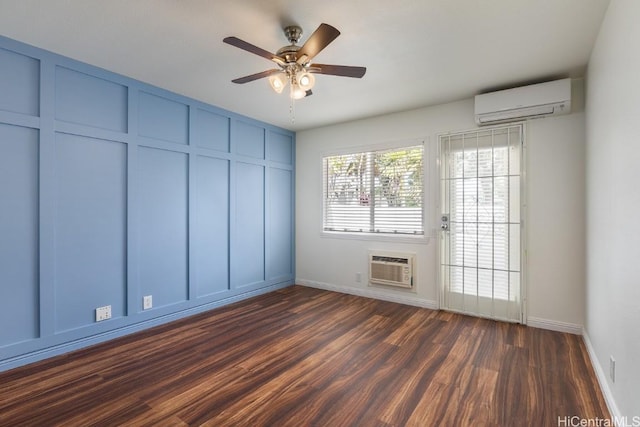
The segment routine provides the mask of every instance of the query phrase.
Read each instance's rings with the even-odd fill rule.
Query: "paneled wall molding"
[[[0,36],[0,236],[0,371],[218,306],[269,290],[294,284],[294,184],[295,134],[156,87],[11,40]],[[111,319],[96,322],[96,307],[111,306]],[[143,308],[143,296],[152,295],[153,308]]]

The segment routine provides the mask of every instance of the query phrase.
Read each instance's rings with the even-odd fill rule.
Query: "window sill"
[[[366,241],[376,241],[413,244],[428,245],[432,237],[425,235],[419,235],[415,236],[411,235],[395,234],[371,233],[357,232],[358,233],[348,232],[323,231],[320,232],[322,238],[355,240]]]

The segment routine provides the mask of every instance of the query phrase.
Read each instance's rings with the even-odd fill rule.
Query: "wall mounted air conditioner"
[[[475,99],[475,120],[478,125],[484,125],[522,120],[569,113],[571,109],[571,78],[564,79],[477,95]]]
[[[369,254],[369,285],[383,285],[407,288],[413,288],[414,283],[414,262],[415,256],[412,254],[402,254],[373,252]]]

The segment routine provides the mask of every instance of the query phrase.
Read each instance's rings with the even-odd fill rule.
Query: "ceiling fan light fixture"
[[[296,83],[292,83],[291,86],[290,97],[293,99],[298,100],[304,98],[307,94],[306,90],[301,88],[301,86]]]
[[[269,82],[273,90],[277,93],[282,93],[286,85],[287,81],[287,77],[285,73],[281,72],[280,73],[272,74],[269,78]]]
[[[298,26],[288,26],[283,29],[290,44],[279,49],[275,54],[236,37],[232,36],[223,38],[223,42],[274,62],[280,69],[271,69],[232,80],[234,84],[243,84],[267,77],[274,92],[281,94],[289,85],[290,109],[293,124],[295,115],[294,110],[294,101],[311,95],[315,82],[315,74],[322,74],[358,78],[363,77],[366,71],[366,67],[359,67],[312,63],[313,58],[330,44],[340,33],[337,29],[323,22],[311,35],[302,46],[298,46],[298,42],[302,34],[302,29]]]
[[[299,74],[297,80],[299,85],[301,89],[305,91],[310,90],[314,87],[315,81],[315,77],[310,73],[305,71]]]

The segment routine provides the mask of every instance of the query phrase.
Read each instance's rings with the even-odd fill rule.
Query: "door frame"
[[[520,266],[520,293],[521,297],[520,318],[520,323],[526,326],[528,314],[528,210],[528,151],[527,146],[529,137],[528,128],[525,121],[512,122],[480,127],[457,131],[440,132],[436,134],[437,150],[436,166],[438,183],[437,188],[437,212],[435,226],[437,241],[436,259],[437,267],[436,276],[437,280],[436,295],[439,310],[444,310],[444,286],[441,265],[441,252],[444,234],[440,227],[440,219],[443,213],[442,198],[442,155],[443,157],[441,138],[458,134],[476,132],[520,125],[522,129],[521,134],[521,145],[520,202],[520,251],[521,255]]]

